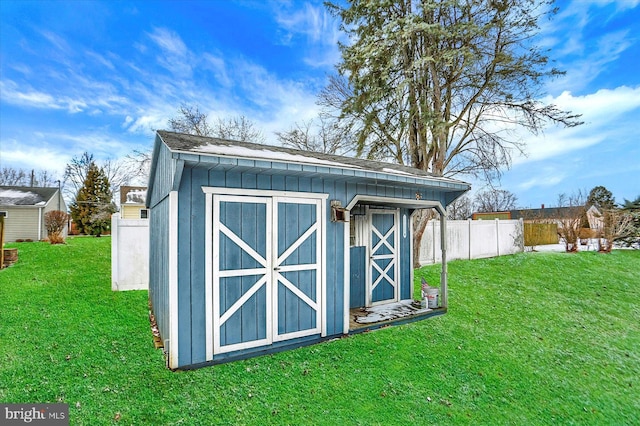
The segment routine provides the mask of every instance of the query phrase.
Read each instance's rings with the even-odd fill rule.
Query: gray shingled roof
[[[0,186],[0,205],[5,206],[43,206],[55,195],[58,190],[57,188],[31,187]]]
[[[395,175],[434,180],[440,180],[446,182],[468,185],[464,182],[448,178],[439,177],[427,172],[407,166],[384,162],[299,150],[290,148],[227,140],[216,138],[199,136],[159,130],[158,134],[162,140],[172,151],[202,155],[208,155],[259,160],[290,162],[319,166],[368,171]]]

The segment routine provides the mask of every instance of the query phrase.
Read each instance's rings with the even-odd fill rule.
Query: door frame
[[[213,276],[214,272],[213,261],[214,252],[213,248],[214,240],[213,219],[214,195],[236,196],[247,197],[247,200],[257,197],[268,198],[272,204],[275,199],[306,199],[319,201],[319,209],[320,213],[318,219],[320,230],[317,243],[320,248],[319,254],[320,258],[318,275],[320,291],[319,296],[320,334],[323,338],[327,335],[326,276],[326,243],[327,201],[329,194],[323,193],[313,193],[299,192],[232,188],[201,186],[205,196],[205,283],[204,289],[205,307],[205,353],[207,362],[213,360],[214,354],[220,352],[214,351],[214,322],[213,318],[214,300]],[[297,337],[291,332],[286,339]],[[271,333],[272,327],[268,326],[267,333]],[[269,227],[273,226],[274,218],[271,218],[272,222]],[[238,347],[233,350],[240,350],[245,348]],[[268,250],[273,250],[270,244]],[[272,342],[279,341],[272,338]]]

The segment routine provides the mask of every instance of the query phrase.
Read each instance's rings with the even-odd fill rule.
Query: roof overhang
[[[359,195],[355,195],[346,207],[347,211],[353,209],[357,204],[364,205],[371,205],[391,207],[397,207],[413,209],[422,209],[435,208],[440,214],[446,214],[446,211],[440,202],[431,200],[417,200],[397,198],[391,198],[379,196]]]

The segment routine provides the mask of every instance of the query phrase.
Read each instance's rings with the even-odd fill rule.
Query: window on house
[[[2,217],[6,217],[4,218],[8,217],[8,212],[6,211],[0,211],[0,216]]]
[[[140,218],[143,219],[147,219],[148,217],[148,209],[141,209],[140,212]]]

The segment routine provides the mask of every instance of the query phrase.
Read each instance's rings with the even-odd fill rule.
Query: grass
[[[609,255],[593,253],[529,253],[475,261],[458,261],[449,263],[450,303],[447,315],[397,327],[393,327],[278,354],[184,372],[167,371],[161,351],[153,349],[145,291],[113,293],[110,289],[110,238],[77,238],[62,246],[33,243],[11,244],[19,249],[19,263],[0,272],[0,401],[16,403],[68,402],[71,424],[99,425],[104,424],[328,424],[379,425],[412,424],[580,424],[640,424],[640,251],[617,251]],[[415,277],[437,282],[438,266],[418,270]]]

